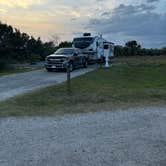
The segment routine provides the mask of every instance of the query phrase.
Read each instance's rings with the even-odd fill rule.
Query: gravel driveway
[[[66,79],[66,73],[64,72],[52,72],[48,73],[47,71],[43,69],[44,70],[38,70],[24,73],[16,74],[5,76],[1,76],[0,79],[0,101],[14,96],[23,93],[28,92],[28,91],[44,87],[58,83],[61,83],[65,81]],[[89,67],[85,69],[81,69],[73,71],[71,75],[74,77],[84,74],[93,70],[96,69],[96,65],[92,66],[89,66]]]
[[[166,166],[166,108],[153,107],[153,108],[121,110],[114,112],[102,112],[82,114],[72,115],[65,115],[64,117],[36,118],[4,118],[0,119],[0,166]]]

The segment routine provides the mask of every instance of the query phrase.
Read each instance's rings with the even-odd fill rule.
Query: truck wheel
[[[83,62],[83,67],[86,68],[87,68],[88,64],[88,61],[86,59],[84,63]]]

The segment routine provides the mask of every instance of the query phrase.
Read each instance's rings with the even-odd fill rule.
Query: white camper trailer
[[[77,48],[81,50],[83,54],[86,54],[89,62],[98,61],[96,60],[100,59],[104,57],[104,43],[108,42],[102,37],[102,35],[97,36],[93,37],[92,37],[90,33],[84,33],[82,37],[78,37],[73,39],[73,48]],[[114,44],[109,42],[111,45],[110,49],[113,49]],[[112,54],[110,54],[110,57],[115,55],[113,55],[113,50],[109,52],[112,52]]]

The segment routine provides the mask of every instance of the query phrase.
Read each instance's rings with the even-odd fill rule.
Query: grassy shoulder
[[[122,108],[130,107],[143,106],[148,106],[166,104],[166,57],[148,57],[144,58],[139,57],[135,58],[122,58],[114,59],[114,64],[111,68],[107,69],[99,69],[82,76],[72,79],[72,92],[69,96],[66,92],[66,83],[49,87],[26,94],[15,97],[6,101],[0,102],[0,116],[39,116],[46,115],[50,116],[57,115],[62,115],[66,113],[73,113],[94,111],[111,110]]]
[[[40,69],[43,67],[14,67],[12,68],[7,69],[3,70],[0,70],[0,76],[8,75],[18,73],[28,72],[31,71]]]

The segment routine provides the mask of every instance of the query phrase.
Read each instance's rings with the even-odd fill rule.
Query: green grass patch
[[[9,68],[4,70],[0,70],[0,76],[8,75],[13,74],[27,72],[35,70],[41,69],[41,67],[9,67]]]
[[[147,56],[145,60],[140,58],[131,60],[130,58],[125,60],[120,58],[113,60],[114,65],[108,69],[99,69],[79,77],[72,79],[72,91],[70,95],[66,93],[66,83],[61,84],[53,86],[32,92],[27,94],[18,96],[3,102],[0,102],[0,116],[41,116],[46,115],[50,116],[55,115],[62,115],[66,113],[73,113],[95,111],[109,110],[113,110],[121,108],[141,106],[148,106],[166,104],[166,58],[155,57],[153,60]]]

